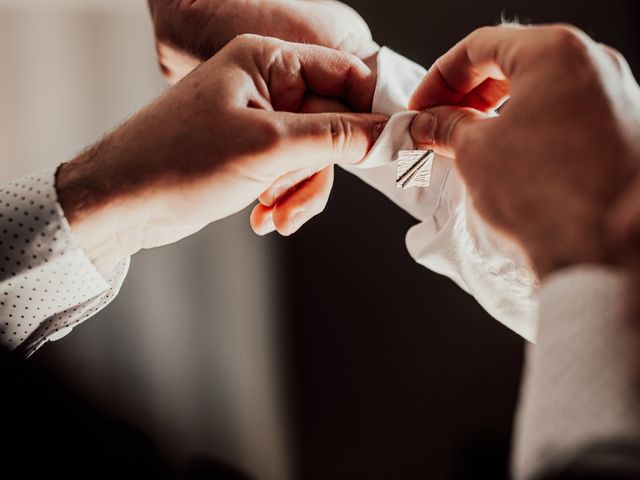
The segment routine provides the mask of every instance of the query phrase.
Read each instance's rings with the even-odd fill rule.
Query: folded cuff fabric
[[[92,315],[105,306],[114,298],[126,275],[129,263],[128,259],[120,264],[111,274],[104,277],[99,273],[77,242],[58,202],[55,187],[55,170],[51,169],[0,185],[0,215],[2,222],[0,233],[0,253],[2,260],[0,267],[0,315],[3,321],[0,327],[0,344],[7,349],[15,350],[27,357],[48,340],[60,337],[78,323]]]
[[[463,183],[451,159],[438,155],[434,158],[430,187],[401,190],[395,186],[395,159],[399,151],[414,148],[409,128],[416,112],[407,111],[408,99],[426,73],[422,67],[383,46],[378,57],[378,81],[373,103],[373,112],[391,115],[389,122],[369,154],[360,164],[345,168],[384,194],[421,222],[408,231],[406,242],[409,252],[418,263],[453,280],[456,284],[472,295],[493,317],[529,341],[534,341],[536,335],[538,282],[522,252],[488,226],[480,217],[474,208]]]

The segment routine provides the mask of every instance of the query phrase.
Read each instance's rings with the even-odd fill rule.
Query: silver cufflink
[[[404,189],[419,187],[429,187],[434,155],[434,150],[403,150],[398,153],[396,173],[396,187]]]

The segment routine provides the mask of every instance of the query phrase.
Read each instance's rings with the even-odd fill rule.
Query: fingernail
[[[272,215],[269,215],[269,216],[265,218],[261,226],[257,229],[256,233],[261,236],[264,236],[272,232],[276,229]]]
[[[387,123],[386,120],[385,122],[377,123],[374,127],[373,133],[373,137],[374,143],[378,139],[386,127]]]
[[[306,219],[306,211],[303,210],[296,213],[293,218],[291,224],[291,232],[295,232],[305,223]]]
[[[265,233],[269,233],[275,230],[275,226],[274,222],[273,217],[274,216],[270,215],[265,219],[264,226]]]
[[[435,113],[429,111],[425,111],[418,114],[413,120],[411,128],[411,132],[415,143],[429,145],[435,143],[435,135],[437,119]]]

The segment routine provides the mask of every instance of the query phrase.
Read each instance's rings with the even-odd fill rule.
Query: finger
[[[272,206],[284,195],[291,189],[296,187],[298,183],[306,181],[311,177],[316,174],[316,169],[304,168],[302,169],[287,173],[274,182],[258,199],[264,206]],[[341,112],[349,111],[348,107],[338,101],[331,99],[311,94],[306,97],[301,108],[301,113]]]
[[[376,74],[354,55],[324,47],[291,43],[280,40],[252,35],[244,35],[234,42],[236,46],[250,53],[266,86],[275,110],[297,111],[306,93],[310,92],[325,97],[341,99],[355,111],[370,113],[377,80]],[[277,108],[282,104],[287,108]]]
[[[319,46],[290,44],[297,50],[301,65],[301,70],[308,88],[312,92],[322,96],[342,99],[357,112],[370,112],[377,81],[377,76],[364,62],[354,55]]]
[[[330,195],[334,176],[333,165],[322,170],[292,191],[277,203],[273,210],[273,218],[275,226],[278,232],[284,236],[288,236],[294,233],[312,218],[322,212],[326,206]]]
[[[339,112],[349,112],[351,111],[348,106],[338,100],[333,99],[312,94],[307,94],[304,99],[300,108],[299,113],[316,113]]]
[[[410,99],[409,108],[420,110],[436,105],[458,105],[469,93],[489,79],[505,80],[506,76],[503,70],[503,66],[499,64],[500,50],[511,35],[518,27],[499,26],[480,29],[475,31],[457,44],[434,63]],[[488,36],[492,36],[493,42],[489,41]]]
[[[624,76],[633,78],[633,73],[630,66],[625,58],[620,51],[616,50],[616,49],[605,44],[598,44],[619,72],[621,72]]]
[[[285,174],[278,179],[264,192],[260,195],[258,199],[261,204],[268,207],[274,205],[295,186],[307,180],[316,174],[316,170],[311,168],[304,168]]]
[[[250,218],[250,224],[254,232],[259,235],[263,236],[275,231],[275,227],[273,217],[274,208],[265,206],[260,203],[253,208]]]
[[[342,113],[298,114],[279,112],[256,112],[265,115],[273,115],[279,124],[278,143],[281,153],[274,158],[275,166],[281,173],[309,167],[314,168],[323,167],[329,164],[354,164],[360,162],[367,154],[383,130],[389,117],[383,115]]]
[[[534,68],[533,63],[548,61],[550,50],[582,48],[589,41],[585,34],[572,27],[559,25],[536,27],[513,25],[502,25],[495,27],[485,27],[477,30],[464,39],[436,61],[410,99],[409,105],[411,109],[421,110],[436,105],[461,105],[463,99],[489,79],[515,81],[519,76],[528,74]]]
[[[422,112],[415,117],[411,126],[411,132],[414,142],[418,148],[432,149],[446,156],[455,157],[455,153],[465,132],[479,123],[493,117],[479,111],[471,109],[458,107],[436,107]]]
[[[506,80],[498,80],[490,78],[486,80],[456,103],[457,106],[465,107],[487,112],[495,110],[503,104],[509,98],[509,82]]]

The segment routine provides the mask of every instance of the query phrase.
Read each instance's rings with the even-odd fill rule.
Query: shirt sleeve
[[[520,250],[493,231],[480,217],[474,208],[464,185],[451,159],[436,154],[433,164],[430,186],[425,188],[399,189],[395,184],[395,159],[399,150],[414,149],[409,127],[416,112],[407,111],[408,99],[426,73],[425,69],[383,46],[378,57],[378,81],[373,103],[373,112],[392,115],[386,127],[367,157],[358,165],[344,168],[384,194],[420,222],[407,233],[406,242],[409,252],[418,263],[453,280],[460,287],[472,295],[489,314],[528,340],[533,341],[536,333],[537,305],[535,294],[538,287],[537,279]]]
[[[596,469],[597,451],[617,451],[619,459],[625,456],[625,445],[640,445],[640,397],[639,382],[640,366],[638,326],[629,308],[630,299],[635,298],[630,290],[631,282],[626,274],[616,269],[593,266],[583,266],[567,269],[552,276],[543,284],[540,294],[540,322],[537,344],[529,347],[516,425],[512,467],[515,479],[562,478],[562,473],[585,459],[590,463],[589,469]],[[609,470],[613,467],[638,469],[637,453],[633,464],[618,460],[612,465],[601,465]],[[603,476],[598,478],[619,478],[612,476]]]
[[[57,199],[55,187],[55,170],[48,170],[0,185],[0,312],[1,316],[0,333],[0,345],[23,356],[28,357],[47,341],[61,338],[76,325],[96,313],[115,297],[127,273],[129,260],[124,261],[105,277],[100,274],[76,241]]]

